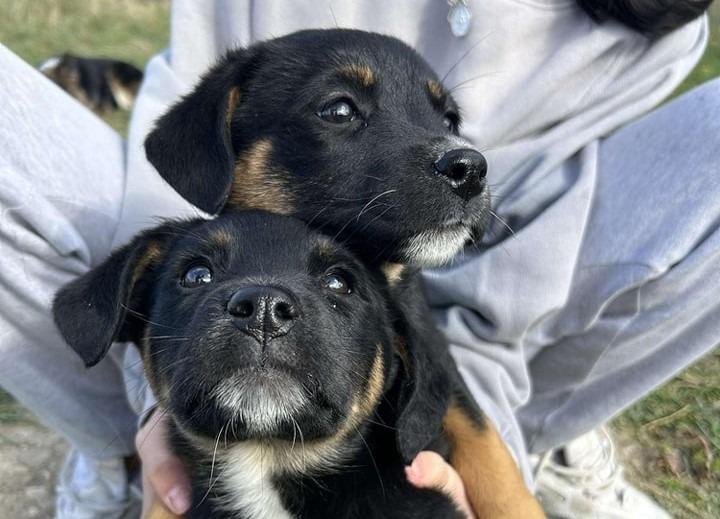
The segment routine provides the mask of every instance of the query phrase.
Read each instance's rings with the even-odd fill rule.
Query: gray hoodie
[[[169,188],[144,158],[142,143],[154,120],[178,97],[190,90],[200,75],[225,49],[307,28],[349,27],[385,33],[398,37],[419,51],[445,80],[462,108],[464,123],[462,132],[487,154],[495,210],[516,232],[514,239],[499,221],[489,234],[483,255],[468,254],[446,268],[427,273],[428,296],[473,392],[518,456],[525,470],[524,441],[512,413],[531,398],[527,363],[548,343],[547,320],[567,304],[597,172],[598,140],[659,104],[675,89],[701,57],[707,38],[707,19],[700,19],[654,42],[614,22],[597,25],[571,0],[469,0],[472,22],[467,36],[454,37],[447,22],[448,4],[445,0],[324,0],[311,2],[268,0],[176,0],[173,4],[170,49],[152,59],[134,111],[128,141],[128,172],[122,221],[114,243],[123,243],[135,232],[154,223],[157,216],[177,216],[198,213]],[[539,214],[544,214],[543,225],[533,225]],[[576,323],[579,330],[584,322],[581,315]]]

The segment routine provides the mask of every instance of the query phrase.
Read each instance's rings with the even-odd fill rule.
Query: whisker
[[[339,25],[332,6],[332,1],[329,1],[328,3],[328,7],[329,9],[335,25],[335,28],[339,28],[340,27]]]
[[[146,316],[122,303],[121,302],[121,307],[138,318],[147,323],[162,327],[173,329],[178,329],[175,327],[171,326],[149,320]]]
[[[500,73],[500,71],[489,72],[485,73],[463,80],[447,89],[452,93],[457,91],[462,86],[480,79],[491,76],[496,75]]]
[[[215,483],[220,477],[216,478],[213,482],[213,478],[217,452],[220,440],[223,430],[228,424],[225,424],[220,430],[217,437],[214,448],[212,457],[210,473],[208,481],[208,489],[197,505],[198,506],[203,503],[210,493]]]
[[[391,194],[397,191],[397,189],[391,189],[381,193],[370,200],[360,211],[357,216],[356,221],[359,221],[360,218],[368,208],[371,204],[383,196],[390,194]]]
[[[466,51],[462,54],[460,58],[451,66],[449,70],[445,73],[440,82],[444,83],[445,80],[456,67],[479,45],[496,31],[491,31],[483,36],[476,42]]]
[[[492,210],[489,210],[490,214],[498,221],[514,236],[515,236],[515,232],[505,220],[498,215]]]

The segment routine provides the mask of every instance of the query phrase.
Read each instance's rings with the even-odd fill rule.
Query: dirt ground
[[[28,419],[11,423],[0,423],[0,519],[48,519],[53,517],[56,475],[60,469],[67,445],[60,437]]]
[[[4,408],[13,407],[14,419],[8,423],[0,420],[0,519],[52,519],[54,511],[55,489],[57,475],[61,467],[68,444],[61,438],[33,420],[29,414],[18,406],[5,402]],[[638,446],[622,441],[621,456],[627,460],[636,457]]]

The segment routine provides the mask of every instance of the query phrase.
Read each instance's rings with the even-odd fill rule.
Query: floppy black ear
[[[239,49],[229,53],[203,77],[193,91],[182,99],[157,121],[155,129],[147,136],[145,143],[146,156],[164,179],[184,198],[201,209],[211,214],[220,212],[229,193],[233,179],[234,157],[229,129],[231,116],[241,96],[240,86],[251,67],[251,50]]]
[[[416,293],[408,298],[409,292],[404,292],[404,301],[400,303],[402,316],[400,320],[401,335],[404,339],[405,351],[400,353],[404,366],[403,380],[399,396],[399,416],[396,424],[398,449],[405,462],[409,464],[421,450],[425,449],[440,435],[454,385],[454,365],[444,336],[435,328],[430,311],[421,295]]]
[[[431,360],[426,354],[409,354],[412,374],[404,384],[400,393],[400,414],[396,425],[398,430],[397,436],[398,448],[405,463],[410,464],[420,451],[424,450],[440,435],[452,392],[452,380],[449,373],[445,368],[445,363]]]
[[[106,261],[65,286],[56,293],[53,303],[53,314],[55,322],[65,340],[79,355],[88,367],[95,365],[104,357],[114,340],[136,340],[137,321],[133,316],[145,314],[148,283],[142,277],[162,258],[163,241],[167,240],[167,233],[158,232],[161,228],[140,235],[127,245],[114,252]]]

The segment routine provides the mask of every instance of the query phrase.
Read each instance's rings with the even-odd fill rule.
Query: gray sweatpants
[[[479,257],[467,255],[450,268],[428,273],[428,295],[469,383],[528,473],[526,451],[553,447],[606,420],[711,349],[720,340],[720,82],[714,80],[601,140],[590,144],[580,153],[597,153],[597,174],[585,175],[575,167],[582,157],[574,157],[553,171],[567,184],[550,203],[527,196],[527,182],[514,193],[511,181],[500,185],[500,215],[510,219],[515,214],[533,215],[516,235],[490,247]],[[60,338],[49,313],[53,294],[60,286],[102,261],[109,253],[122,209],[126,176],[124,142],[113,130],[4,48],[0,47],[0,248],[0,384],[50,426],[64,434],[79,449],[94,457],[130,454],[137,418],[127,403],[117,354],[88,371]],[[552,244],[565,232],[581,238],[570,260]],[[572,265],[562,279],[544,274],[547,263]],[[543,286],[564,296],[548,305]],[[499,307],[511,319],[496,319]]]

